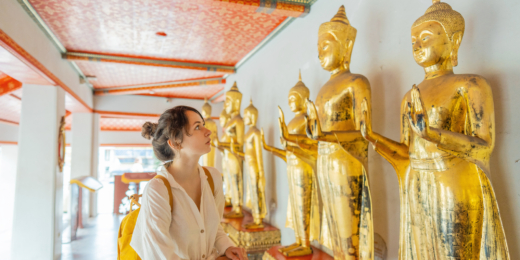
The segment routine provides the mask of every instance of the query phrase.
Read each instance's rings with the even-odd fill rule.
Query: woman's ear
[[[175,151],[176,150],[178,150],[182,148],[180,144],[176,142],[174,145],[173,143],[170,138],[167,142],[171,149]]]

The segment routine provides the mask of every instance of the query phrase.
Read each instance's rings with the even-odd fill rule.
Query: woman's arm
[[[175,260],[180,258],[174,253],[175,244],[170,234],[170,230],[172,211],[169,202],[169,195],[167,189],[162,181],[158,179],[154,179],[149,182],[143,193],[141,207],[130,245],[142,259]]]

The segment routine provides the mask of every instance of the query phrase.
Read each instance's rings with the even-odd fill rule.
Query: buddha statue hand
[[[360,124],[360,130],[362,135],[365,139],[373,144],[376,142],[375,138],[371,135],[373,134],[372,129],[371,123],[372,123],[370,114],[368,112],[367,98],[364,98],[361,105],[362,112]]]
[[[261,137],[262,145],[264,148],[265,150],[268,146],[265,140],[265,137],[263,128],[261,128]]]
[[[411,91],[411,102],[407,104],[409,108],[408,116],[411,128],[416,134],[425,139],[431,141],[431,130],[429,124],[428,118],[427,111],[422,100],[418,87],[414,84]]]
[[[281,138],[287,139],[288,137],[288,132],[286,124],[284,118],[284,114],[281,108],[279,107],[278,106],[280,116],[279,120],[279,124],[281,136]]]
[[[317,110],[313,102],[308,99],[306,101],[307,111],[307,115],[305,116],[307,136],[315,140],[319,139],[319,138],[324,136],[324,135],[321,129],[321,125],[319,119],[317,115]]]

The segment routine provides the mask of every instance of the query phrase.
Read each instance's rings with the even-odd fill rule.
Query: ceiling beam
[[[67,52],[62,54],[62,58],[71,61],[79,61],[102,62],[118,63],[138,65],[154,66],[187,69],[199,70],[203,70],[212,72],[235,73],[236,70],[234,66],[229,66],[209,64],[196,63],[184,62],[182,61],[166,60],[145,58],[131,57],[115,55],[98,54],[78,52]]]
[[[107,89],[97,90],[93,93],[98,96],[103,95],[117,95],[140,94],[152,94],[158,92],[165,91],[174,88],[194,86],[201,86],[210,85],[225,84],[227,79],[219,78],[211,78],[209,79],[192,80],[184,81],[179,81],[159,84],[124,87],[112,89]]]

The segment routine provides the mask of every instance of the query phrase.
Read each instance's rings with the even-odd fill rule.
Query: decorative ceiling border
[[[51,72],[42,64],[35,58],[19,45],[9,36],[2,30],[0,28],[0,46],[8,51],[36,72],[38,73],[52,84],[60,86],[62,88],[75,99],[84,106],[85,109],[92,111],[92,108],[85,103],[79,96],[56,76]]]

